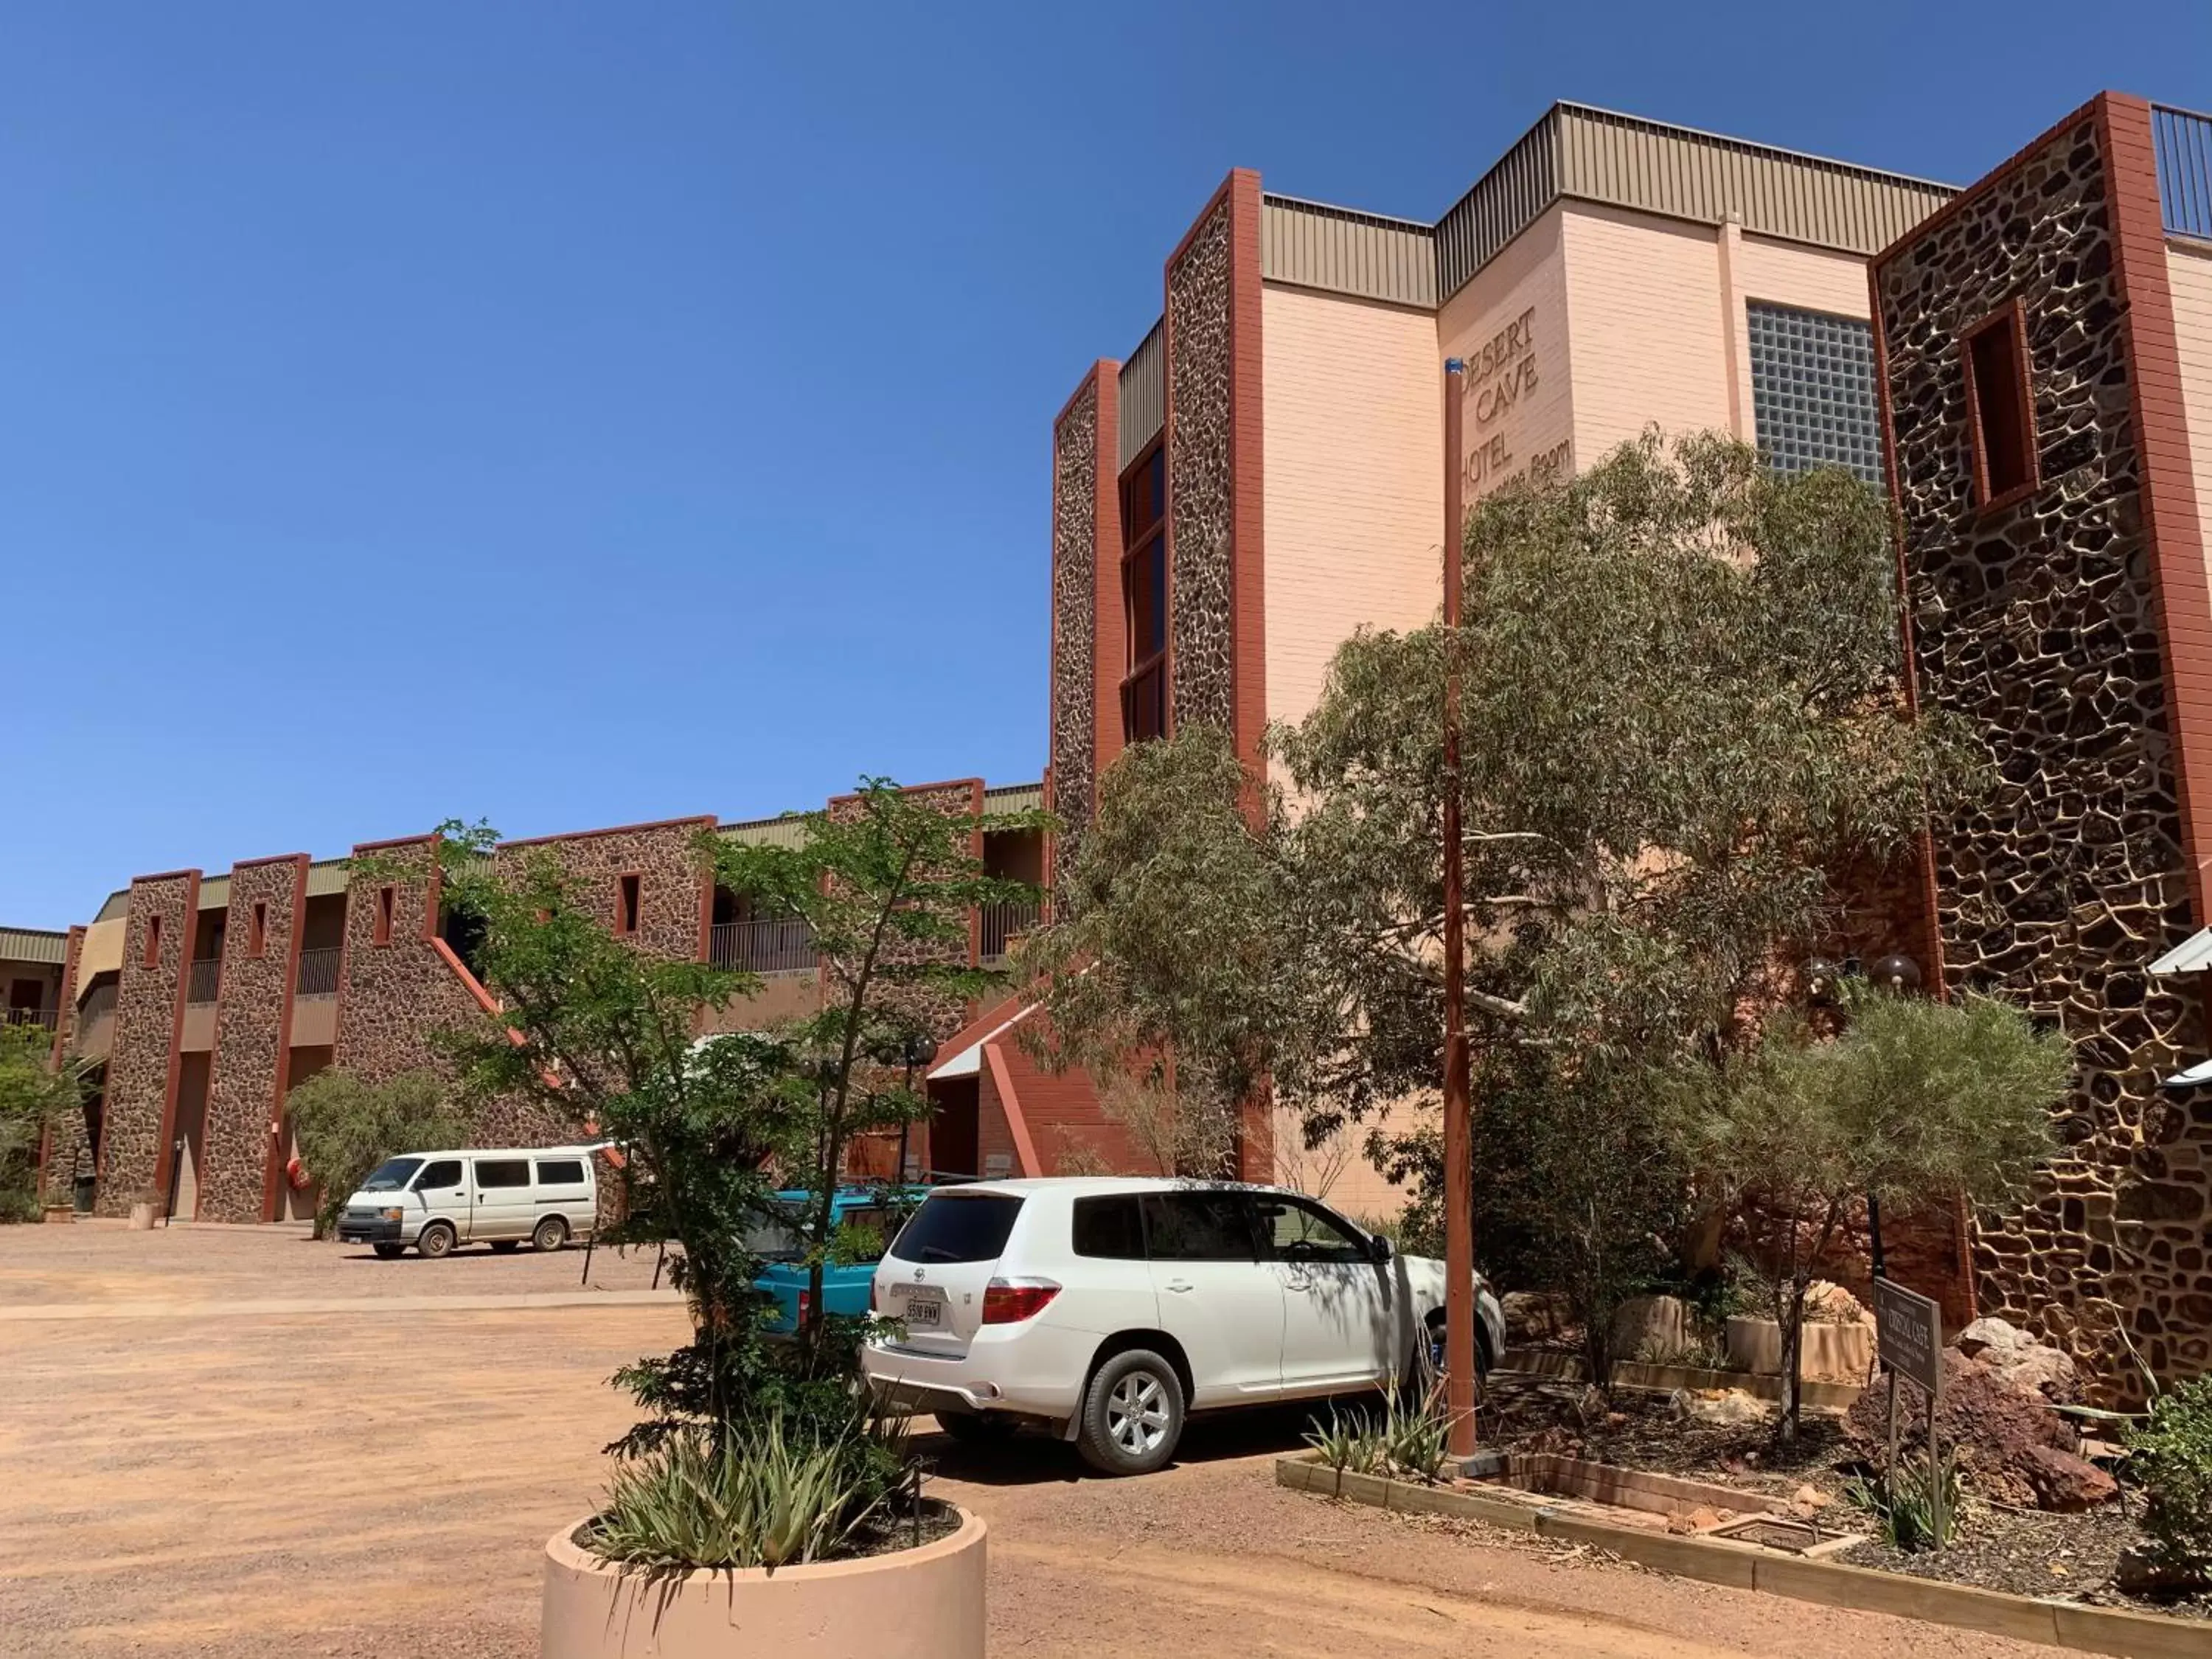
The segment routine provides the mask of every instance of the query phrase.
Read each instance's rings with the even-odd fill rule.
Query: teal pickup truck
[[[832,1224],[855,1247],[848,1261],[824,1263],[822,1295],[828,1315],[866,1316],[876,1267],[893,1237],[928,1194],[921,1188],[855,1187],[839,1189],[832,1197]],[[797,1330],[809,1292],[809,1273],[802,1229],[813,1194],[795,1190],[778,1192],[775,1201],[788,1215],[764,1218],[753,1228],[748,1243],[769,1264],[753,1283],[775,1300],[763,1328],[771,1334],[787,1335]]]

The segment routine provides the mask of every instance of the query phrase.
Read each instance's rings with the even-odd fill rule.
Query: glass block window
[[[1753,301],[1747,307],[1757,447],[1773,467],[1784,472],[1803,472],[1825,465],[1842,465],[1871,484],[1883,481],[1870,325],[1863,320]]]

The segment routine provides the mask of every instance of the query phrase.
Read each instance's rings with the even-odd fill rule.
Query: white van
[[[495,1250],[512,1251],[527,1238],[538,1251],[557,1250],[571,1238],[590,1237],[597,1218],[595,1146],[426,1152],[395,1156],[379,1167],[349,1199],[339,1218],[337,1234],[342,1242],[370,1243],[379,1257],[396,1258],[411,1243],[427,1258],[442,1257],[464,1243],[487,1243]]]

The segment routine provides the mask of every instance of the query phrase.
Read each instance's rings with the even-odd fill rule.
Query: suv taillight
[[[1060,1286],[1056,1283],[1042,1279],[993,1279],[986,1287],[981,1322],[985,1325],[1021,1322],[1036,1316],[1058,1295]]]

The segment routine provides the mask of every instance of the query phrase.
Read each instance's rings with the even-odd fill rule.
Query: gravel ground
[[[670,1304],[439,1312],[390,1303],[378,1284],[431,1277],[265,1229],[133,1236],[115,1229],[0,1228],[0,1307],[30,1284],[67,1284],[88,1300],[172,1301],[176,1317],[29,1320],[0,1326],[0,1650],[13,1659],[85,1659],[85,1656],[388,1656],[398,1644],[413,1659],[526,1659],[536,1655],[543,1542],[591,1508],[605,1480],[600,1449],[629,1422],[628,1403],[604,1383],[618,1364],[682,1340],[682,1310]],[[990,1524],[992,1654],[1182,1659],[1205,1653],[1310,1657],[1382,1652],[1585,1659],[1707,1659],[1721,1655],[1956,1656],[1958,1659],[2024,1659],[2048,1650],[1960,1631],[1790,1601],[1648,1573],[1597,1555],[1472,1525],[1386,1515],[1276,1487],[1271,1460],[1297,1445],[1305,1413],[1268,1412],[1194,1424],[1177,1466],[1139,1481],[1086,1479],[1066,1447],[1031,1442],[975,1449],[927,1435],[918,1448],[937,1461],[931,1493],[976,1509]],[[286,1317],[189,1311],[212,1300],[359,1295],[360,1310]],[[438,1285],[474,1295],[532,1266],[529,1255],[433,1263]]]

